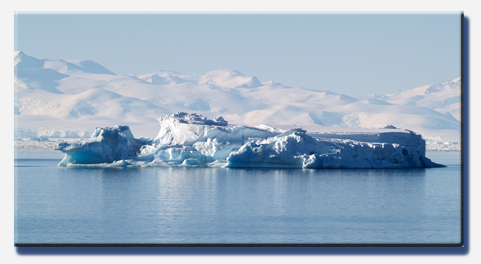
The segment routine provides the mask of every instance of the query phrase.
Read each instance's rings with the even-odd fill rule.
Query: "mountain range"
[[[353,127],[376,128],[391,125],[421,133],[426,140],[460,142],[461,87],[460,78],[435,84],[426,85],[392,94],[353,97],[328,91],[323,91],[297,87],[290,87],[271,81],[262,82],[255,76],[246,76],[237,70],[217,70],[198,75],[187,75],[172,71],[163,70],[148,74],[130,75],[117,75],[92,60],[76,61],[37,59],[17,50],[15,54],[15,77],[14,81],[15,97],[15,138],[44,136],[55,137],[87,137],[97,127],[101,127],[120,124],[129,126],[136,137],[155,137],[159,129],[157,118],[180,111],[198,113],[211,118],[222,115],[230,124],[249,125],[291,125],[315,127],[320,131],[324,127]]]

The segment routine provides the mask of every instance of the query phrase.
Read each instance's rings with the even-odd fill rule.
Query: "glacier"
[[[139,167],[158,166],[219,167],[234,168],[238,167],[257,168],[284,168],[327,169],[348,168],[352,169],[369,168],[425,168],[442,166],[425,157],[426,143],[420,135],[408,130],[394,129],[371,130],[367,132],[319,132],[311,133],[299,127],[283,129],[262,125],[256,127],[231,125],[221,116],[211,119],[195,113],[180,112],[158,118],[161,130],[153,140],[145,138],[135,138],[127,125],[97,128],[90,139],[73,142],[61,142],[54,148],[66,154],[58,165],[68,167]]]

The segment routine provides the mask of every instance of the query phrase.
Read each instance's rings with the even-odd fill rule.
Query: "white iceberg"
[[[154,140],[134,138],[127,125],[103,128],[97,128],[91,139],[72,143],[61,143],[54,148],[67,154],[58,166],[101,166],[114,167],[137,166],[204,166],[229,167],[310,168],[314,169],[329,168],[418,168],[443,166],[432,162],[425,155],[425,142],[421,136],[410,131],[397,130],[393,132],[365,133],[310,133],[300,128],[287,130],[275,129],[265,125],[254,127],[229,125],[221,116],[211,120],[200,115],[181,112],[159,118],[161,130]]]

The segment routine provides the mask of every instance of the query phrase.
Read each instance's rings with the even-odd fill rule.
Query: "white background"
[[[479,141],[476,136],[479,126],[476,117],[480,110],[477,100],[479,99],[479,76],[481,71],[479,65],[479,52],[481,45],[479,38],[481,32],[479,6],[475,1],[424,1],[420,0],[388,1],[329,1],[329,3],[315,3],[311,1],[300,0],[283,2],[279,1],[244,0],[231,2],[225,1],[145,1],[141,0],[120,2],[116,1],[87,0],[81,1],[56,1],[46,0],[40,1],[8,0],[2,2],[0,21],[2,37],[0,53],[1,59],[1,103],[2,123],[4,130],[1,134],[5,139],[0,146],[4,149],[0,165],[2,169],[0,198],[1,198],[0,250],[2,263],[96,263],[100,262],[125,263],[139,262],[146,263],[185,263],[189,262],[214,263],[237,263],[254,262],[293,263],[345,262],[380,263],[476,263],[481,261],[481,239],[479,238],[481,221],[479,211],[480,192],[476,190],[480,187],[479,169],[471,168],[470,173],[470,249],[469,254],[460,256],[440,255],[379,255],[375,256],[355,255],[348,256],[340,255],[274,256],[251,256],[247,255],[235,256],[161,256],[157,255],[135,256],[91,256],[87,255],[75,256],[22,256],[17,254],[14,245],[14,183],[13,160],[13,127],[14,123],[13,106],[13,88],[14,11],[122,11],[126,12],[139,11],[272,11],[280,12],[303,11],[347,11],[351,12],[362,11],[464,11],[465,16],[469,18],[470,32],[470,129],[470,162],[472,167],[478,163],[479,155],[476,151],[480,146]]]

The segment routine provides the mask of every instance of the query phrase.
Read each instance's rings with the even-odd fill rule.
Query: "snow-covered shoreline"
[[[80,138],[41,138],[43,139],[37,138],[18,138],[14,140],[14,149],[17,150],[54,150],[55,146],[60,142],[74,142],[82,139]]]
[[[15,139],[14,142],[14,150],[54,150],[55,147],[60,141],[56,139],[51,140],[49,139],[45,141],[22,141],[22,139]],[[461,144],[458,142],[426,142],[426,152],[461,152]],[[69,139],[64,142],[73,142],[82,139]]]
[[[426,151],[433,152],[461,152],[462,150],[462,144],[459,142],[426,142]]]

